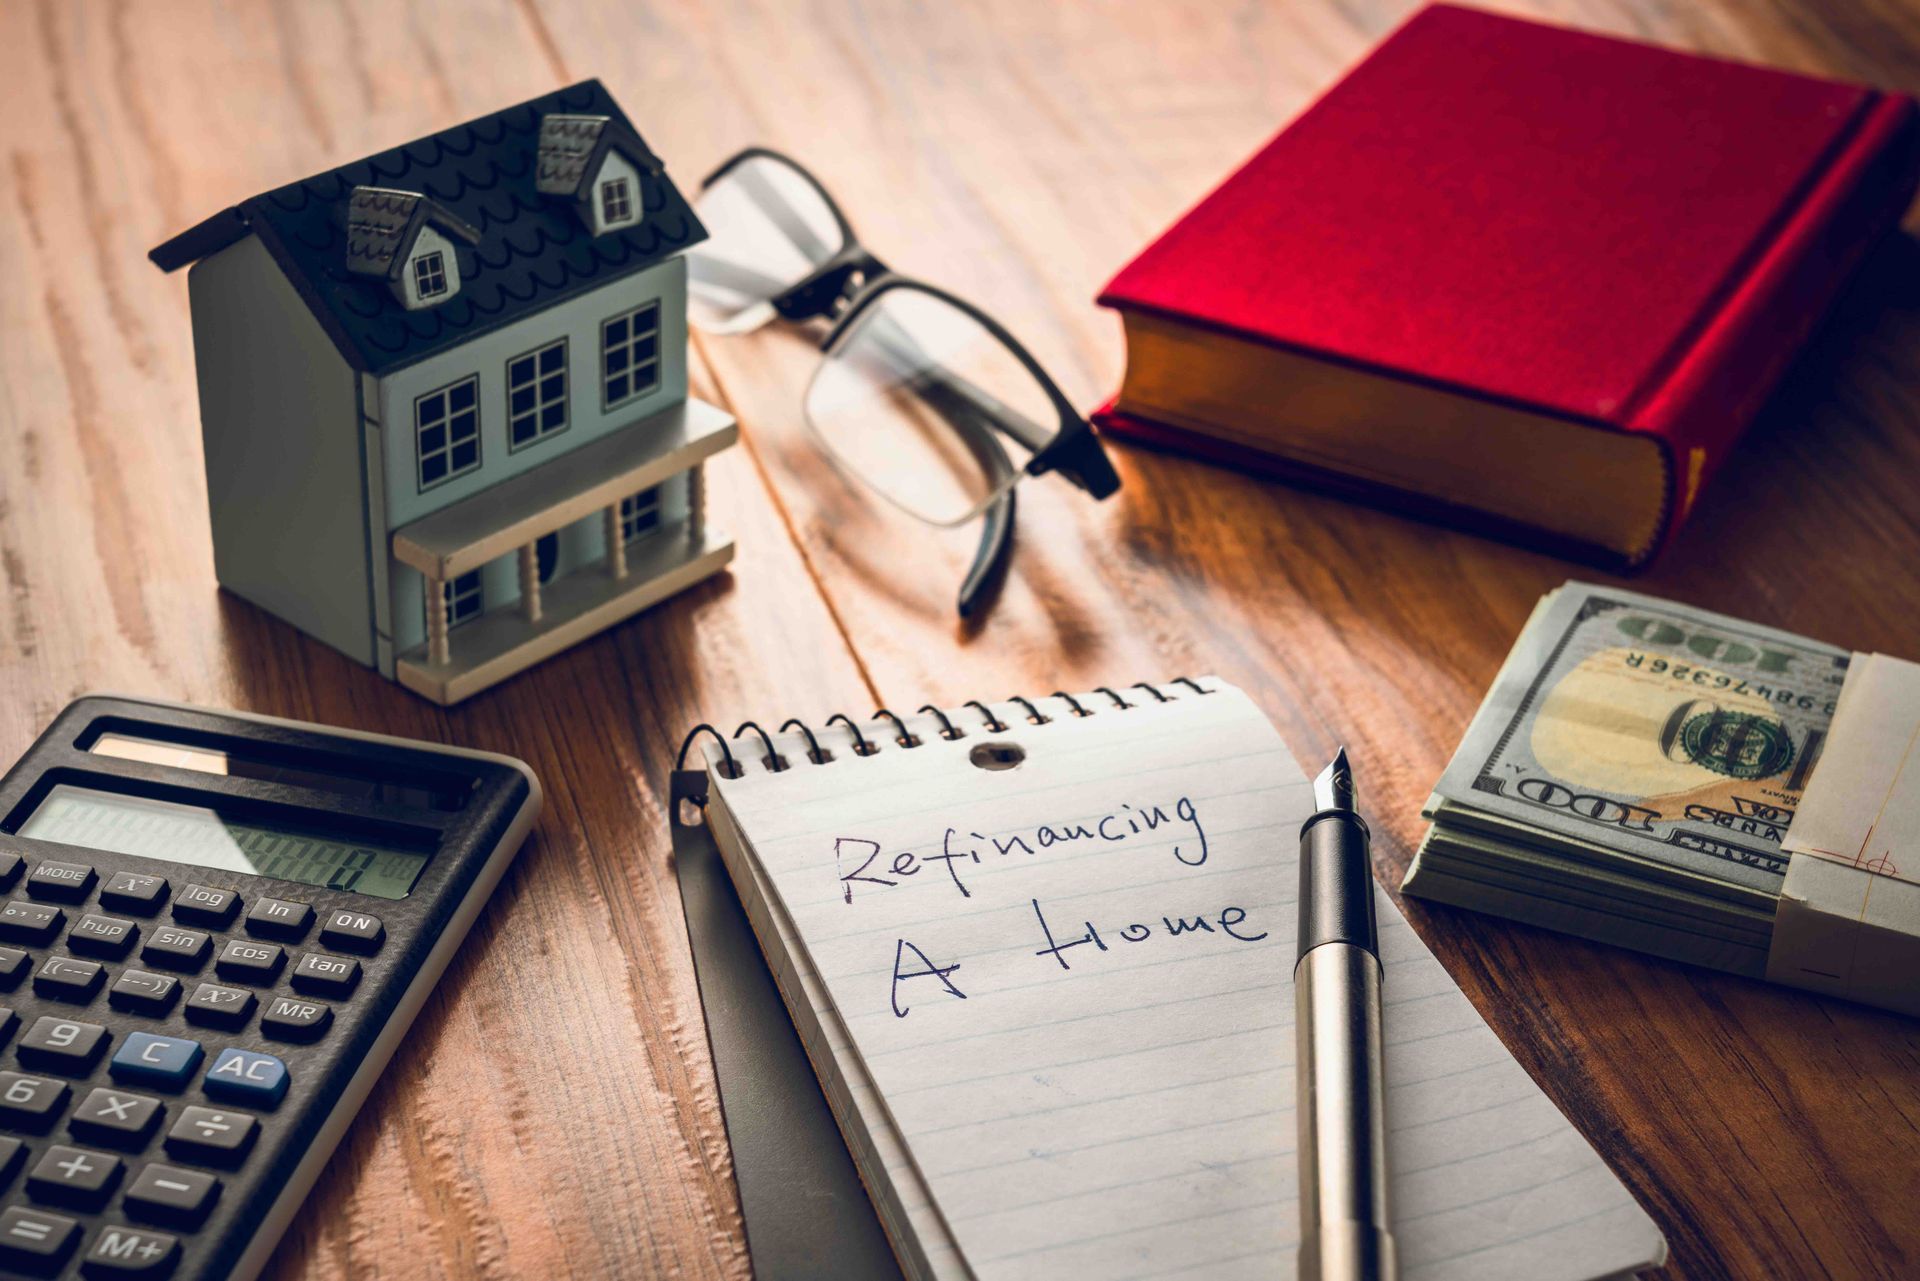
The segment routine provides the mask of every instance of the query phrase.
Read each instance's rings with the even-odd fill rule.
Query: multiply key
[[[185,1108],[167,1134],[164,1147],[174,1157],[210,1164],[233,1164],[240,1160],[251,1147],[259,1127],[256,1119],[246,1114],[193,1106]]]
[[[51,942],[65,922],[64,912],[59,908],[13,899],[0,908],[0,937],[16,942],[41,945]]]
[[[92,1090],[75,1109],[68,1122],[68,1127],[76,1136],[88,1141],[135,1148],[142,1146],[162,1115],[163,1107],[159,1100],[146,1096],[102,1087]]]
[[[140,929],[132,922],[125,919],[91,913],[82,916],[74,925],[68,935],[68,946],[75,952],[112,959],[120,959],[128,953],[138,936]]]

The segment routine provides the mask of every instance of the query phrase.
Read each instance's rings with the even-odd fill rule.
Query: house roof
[[[541,193],[584,198],[584,186],[592,180],[605,153],[610,149],[620,150],[636,167],[656,175],[662,171],[661,162],[630,129],[606,116],[550,114],[542,119],[537,158],[537,188]]]
[[[363,186],[353,188],[349,196],[346,226],[346,262],[349,272],[397,279],[422,228],[430,224],[472,246],[479,243],[479,231],[431,199],[414,192],[386,188]]]
[[[594,237],[569,201],[539,194],[538,175],[543,116],[599,116],[608,119],[592,150],[628,134],[645,158],[653,155],[598,80],[589,80],[243,201],[154,248],[148,257],[165,271],[175,270],[257,233],[352,367],[377,375],[401,367],[653,264],[706,238],[706,230],[661,167],[639,164],[642,219],[634,225]],[[349,248],[363,232],[349,230],[349,202],[356,186],[416,196],[394,250],[401,253],[423,220],[476,238],[456,248],[462,284],[458,295],[431,309],[408,311],[380,275],[350,269]]]

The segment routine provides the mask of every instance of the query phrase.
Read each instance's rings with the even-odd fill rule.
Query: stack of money
[[[1423,813],[1432,823],[1402,886],[1404,892],[1673,958],[1756,976],[1764,974],[1777,897],[1789,860],[1780,846],[1821,750],[1847,670],[1848,652],[1810,639],[1634,593],[1570,582],[1539,602]]]

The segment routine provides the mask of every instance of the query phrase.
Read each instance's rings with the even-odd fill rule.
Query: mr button
[[[300,1042],[314,1040],[323,1034],[330,1024],[333,1014],[331,1007],[321,1004],[284,998],[274,998],[262,1016],[260,1026],[263,1033],[276,1039]]]

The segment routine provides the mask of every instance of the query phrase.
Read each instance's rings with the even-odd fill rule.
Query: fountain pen
[[[1387,1206],[1382,1023],[1382,967],[1379,959],[1368,828],[1355,809],[1353,776],[1343,748],[1313,783],[1316,811],[1302,824],[1300,840],[1297,958],[1295,966],[1297,1115],[1301,1229],[1299,1281],[1394,1281],[1398,1269]]]

